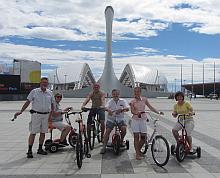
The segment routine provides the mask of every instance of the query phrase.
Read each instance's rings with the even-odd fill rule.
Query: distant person
[[[67,142],[66,138],[69,133],[71,129],[71,126],[63,122],[63,116],[61,116],[67,112],[72,109],[72,107],[68,107],[63,110],[60,107],[60,102],[62,99],[62,94],[60,93],[56,93],[54,97],[55,97],[54,111],[52,112],[51,119],[49,121],[51,125],[52,123],[52,127],[54,127],[61,131],[60,142],[59,144],[61,145],[68,146],[69,144]]]
[[[109,101],[108,102],[106,106],[106,110],[108,113],[108,117],[106,123],[106,128],[105,133],[103,139],[103,148],[102,148],[100,153],[103,154],[105,153],[107,144],[109,139],[109,136],[115,125],[115,120],[119,125],[119,129],[121,133],[121,146],[124,146],[124,138],[126,134],[126,130],[127,126],[126,121],[123,113],[129,111],[129,106],[126,100],[119,98],[120,94],[120,91],[116,89],[113,89],[112,92],[112,99]]]
[[[175,119],[178,115],[179,114],[186,114],[190,116],[186,116],[185,125],[185,126],[187,133],[187,137],[189,144],[190,149],[192,149],[192,139],[191,135],[194,128],[194,121],[192,116],[193,114],[193,109],[190,103],[185,101],[184,100],[184,93],[182,92],[178,92],[175,94],[175,98],[177,102],[174,106],[173,112],[172,114]],[[174,127],[173,126],[172,132],[177,143],[179,139],[179,135],[178,130],[179,132],[182,128],[181,124],[178,122],[177,121]]]
[[[31,114],[31,120],[29,124],[29,129],[30,133],[28,141],[29,147],[28,146],[27,158],[33,158],[32,147],[34,143],[35,137],[37,133],[40,133],[39,141],[39,145],[38,149],[37,154],[47,155],[47,152],[42,149],[43,143],[44,143],[45,135],[48,131],[48,122],[49,114],[53,108],[54,98],[52,93],[48,88],[47,90],[48,84],[48,80],[46,77],[42,77],[40,83],[40,87],[32,90],[29,94],[26,101],[19,112],[16,112],[14,116],[16,117],[24,112],[27,107],[28,107],[30,103],[32,104],[30,112]]]
[[[144,113],[140,113],[145,111],[146,105],[152,111],[158,114],[163,114],[163,112],[160,112],[155,109],[149,102],[146,97],[142,97],[141,94],[141,88],[139,87],[135,87],[134,90],[134,97],[131,101],[130,103],[131,109],[131,113],[133,114],[131,122],[131,126],[134,136],[134,144],[136,155],[136,159],[139,160],[141,159],[141,153],[140,151],[144,144],[147,134],[147,127],[146,123],[147,115]]]
[[[99,117],[101,125],[101,139],[102,139],[104,134],[105,128],[105,110],[104,112],[105,104],[105,94],[104,92],[100,90],[100,85],[97,83],[96,82],[93,86],[93,91],[90,92],[80,108],[83,109],[91,99],[92,103],[92,106],[90,107],[95,109],[94,110],[90,110],[88,117],[87,124],[88,137],[90,138],[90,134],[92,121],[92,118],[96,116],[97,115],[99,115]]]

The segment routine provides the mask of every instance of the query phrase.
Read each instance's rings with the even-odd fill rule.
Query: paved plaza
[[[142,160],[135,160],[133,141],[133,137],[129,129],[126,137],[130,142],[130,149],[122,152],[119,156],[115,156],[111,150],[107,151],[103,156],[99,154],[101,148],[100,144],[96,143],[95,149],[91,151],[91,158],[84,159],[82,169],[78,169],[75,158],[75,151],[70,147],[63,148],[58,153],[50,153],[45,156],[35,154],[38,146],[38,135],[36,138],[35,144],[33,149],[34,153],[34,159],[26,159],[28,131],[28,125],[30,118],[28,110],[21,115],[15,122],[11,122],[14,113],[20,109],[24,101],[20,101],[0,102],[0,177],[10,178],[15,177],[21,178],[25,177],[42,178],[62,178],[66,177],[83,178],[129,178],[133,177],[138,178],[189,178],[220,178],[220,139],[219,135],[220,121],[220,101],[198,98],[191,101],[196,113],[195,118],[196,127],[193,133],[193,144],[201,147],[202,151],[202,155],[200,159],[195,156],[187,157],[182,163],[178,163],[174,156],[171,155],[168,164],[162,168],[158,167],[152,159],[150,149]],[[166,137],[170,145],[175,143],[171,133],[171,129],[175,122],[171,115],[172,108],[175,101],[161,98],[162,99],[149,99],[152,105],[165,114],[159,123],[159,132]],[[77,111],[80,107],[82,99],[69,98],[67,99],[63,98],[62,107],[71,106]],[[59,137],[59,132],[55,131],[54,137]],[[152,125],[149,123],[149,132],[152,132]],[[130,117],[130,112],[127,117]],[[48,133],[47,138],[50,138]]]

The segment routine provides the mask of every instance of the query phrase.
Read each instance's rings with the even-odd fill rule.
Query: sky
[[[42,75],[45,76],[57,67],[64,65],[76,65],[80,63],[88,63],[95,77],[98,79],[102,72],[104,66],[105,56],[105,22],[104,11],[106,6],[112,6],[114,10],[113,29],[113,38],[112,49],[113,63],[116,75],[120,76],[126,64],[137,64],[157,69],[167,77],[169,84],[169,89],[173,88],[174,82],[178,85],[180,84],[180,66],[182,65],[183,77],[184,83],[191,83],[192,77],[192,64],[193,66],[193,83],[202,82],[203,78],[203,63],[205,74],[205,82],[214,82],[214,76],[216,81],[220,81],[220,0],[147,0],[143,1],[137,0],[129,0],[125,1],[119,0],[53,0],[0,0],[0,64],[12,64],[13,59],[19,59],[36,60],[42,63]],[[215,75],[214,73],[214,62],[215,63]]]

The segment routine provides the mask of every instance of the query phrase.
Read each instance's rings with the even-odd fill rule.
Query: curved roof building
[[[49,80],[51,84],[55,84],[56,87],[60,87],[57,89],[70,89],[70,88],[75,90],[76,89],[80,89],[89,86],[94,83],[95,83],[95,79],[88,64],[86,63],[82,64],[72,65],[63,65],[58,68],[54,71],[48,75]]]
[[[162,89],[163,91],[167,91],[167,84],[168,82],[164,74],[155,69],[152,69],[145,66],[140,65],[128,64],[127,64],[123,71],[119,80],[123,85],[133,88],[136,86],[140,86],[150,91]]]

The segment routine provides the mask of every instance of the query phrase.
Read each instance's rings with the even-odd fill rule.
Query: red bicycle
[[[182,136],[181,134],[177,143],[177,144],[176,148],[175,145],[171,145],[171,153],[172,155],[176,154],[176,157],[179,162],[182,162],[188,154],[193,155],[197,153],[197,157],[200,158],[201,156],[201,149],[202,148],[198,147],[193,148],[193,151],[190,151],[190,148],[189,143],[187,137],[187,132],[185,126],[185,121],[187,118],[185,117],[191,116],[188,114],[178,114],[177,118],[178,120],[178,121],[182,127],[181,132],[182,130]]]

